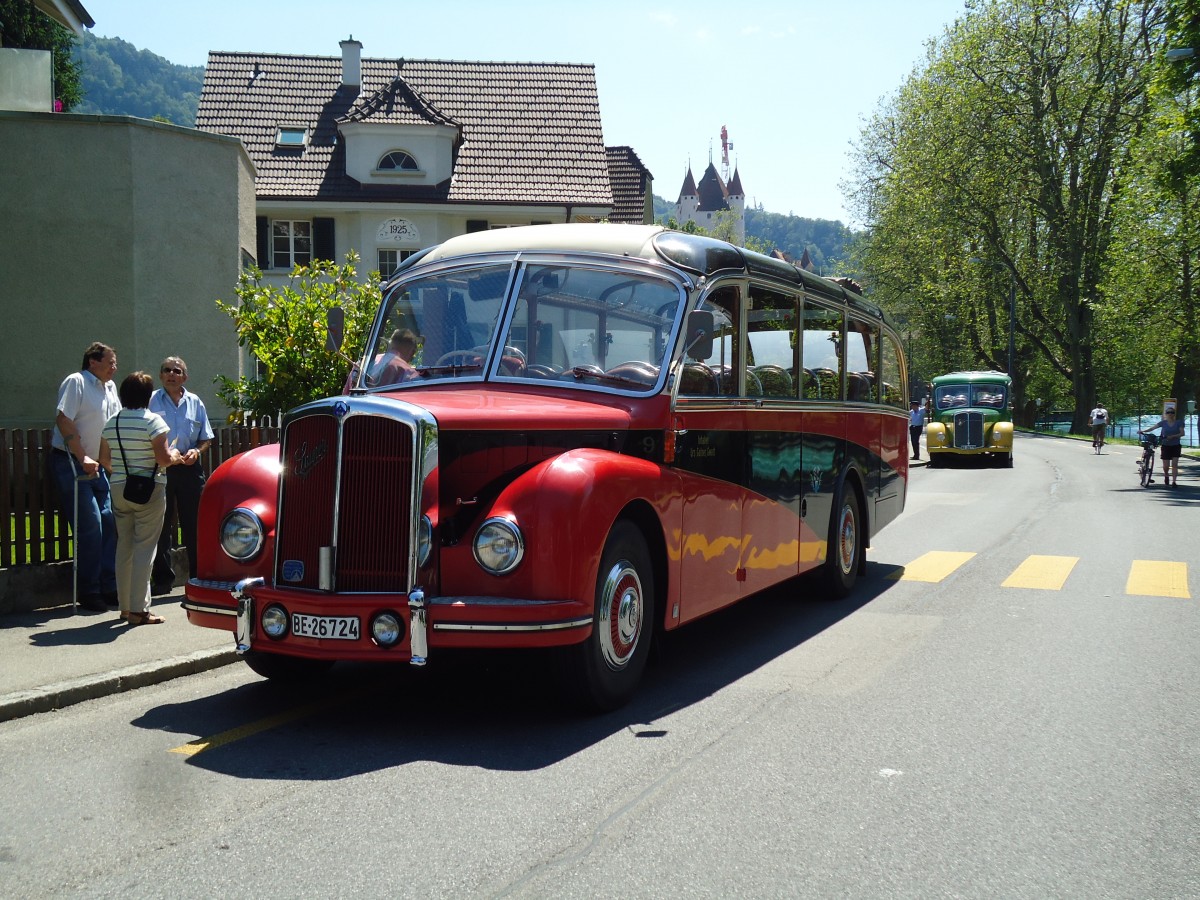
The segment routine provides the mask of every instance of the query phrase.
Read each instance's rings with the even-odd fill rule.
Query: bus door
[[[843,312],[814,303],[806,298],[801,320],[801,337],[803,373],[802,396],[804,403],[801,426],[802,436],[801,465],[801,530],[799,558],[800,571],[806,571],[816,567],[825,561],[837,480],[844,464],[846,435],[844,343]]]
[[[749,288],[750,302],[745,314],[747,340],[743,392],[746,402],[748,489],[743,510],[744,545],[742,563],[746,573],[745,588],[751,592],[764,589],[798,574],[801,526],[802,439],[799,403],[799,343],[796,337],[800,294],[789,293],[770,286],[752,283]]]
[[[744,409],[736,387],[737,360],[741,350],[739,314],[743,293],[740,285],[726,285],[710,291],[699,307],[714,314],[714,331],[710,354],[707,347],[693,349],[694,356],[685,356],[680,372],[674,419],[676,438],[675,466],[681,471],[684,488],[681,538],[679,623],[685,622],[732,603],[744,595],[742,508],[747,477]]]

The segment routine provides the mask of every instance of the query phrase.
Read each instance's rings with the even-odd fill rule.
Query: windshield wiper
[[[482,369],[482,364],[448,364],[437,366],[419,366],[415,369],[419,377],[427,377],[434,375],[447,374],[447,373],[456,375],[463,372],[478,370]]]
[[[576,379],[593,378],[610,384],[632,385],[643,389],[650,386],[644,381],[620,375],[594,370],[580,365],[567,370],[564,374],[572,374]]]

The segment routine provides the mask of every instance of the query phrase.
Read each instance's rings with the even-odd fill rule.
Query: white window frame
[[[275,146],[286,148],[304,148],[308,146],[309,136],[307,127],[298,125],[278,125]]]
[[[394,248],[378,248],[377,255],[378,270],[382,279],[390,277],[399,267],[402,262],[414,254],[417,251]],[[392,259],[385,265],[385,255],[391,255]]]
[[[294,220],[276,219],[271,221],[271,230],[270,234],[271,268],[292,270],[296,265],[309,265],[313,259],[313,220]],[[307,239],[308,250],[297,250],[297,243]],[[281,226],[287,229],[284,233],[279,232]]]

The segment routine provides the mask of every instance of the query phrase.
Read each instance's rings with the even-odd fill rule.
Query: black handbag
[[[158,466],[156,462],[151,476],[137,475],[130,474],[126,462],[126,457],[120,435],[119,412],[115,424],[118,444],[121,451],[123,465],[125,466],[126,478],[124,483],[123,494],[124,499],[134,504],[143,505],[149,503],[153,494]]]

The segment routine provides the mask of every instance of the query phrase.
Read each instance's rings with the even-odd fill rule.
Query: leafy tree
[[[344,266],[326,260],[295,268],[282,288],[263,283],[261,270],[253,267],[243,272],[236,287],[237,303],[216,302],[234,321],[239,345],[248,348],[261,367],[262,378],[218,376],[218,394],[231,410],[230,422],[274,416],[301,404],[341,392],[352,363],[350,357],[362,347],[381,298],[379,273],[371,272],[366,283],[356,281],[357,253],[349,252]],[[344,321],[339,343],[334,348],[328,323],[334,309],[342,310]]]
[[[53,89],[55,98],[62,104],[62,111],[70,111],[78,105],[82,97],[80,64],[75,57],[77,39],[73,33],[40,11],[28,0],[0,0],[0,46],[24,49],[49,50],[52,54]]]
[[[926,60],[868,124],[856,149],[857,170],[851,197],[871,235],[859,248],[878,303],[895,307],[945,365],[1006,368],[1009,328],[1017,337],[1014,378],[1019,418],[1031,417],[1035,399],[1068,395],[1074,402],[1073,430],[1083,432],[1098,387],[1097,318],[1101,281],[1109,263],[1116,204],[1128,181],[1133,139],[1146,115],[1150,66],[1162,38],[1162,3],[1113,0],[981,0],[929,47]],[[1016,286],[1017,314],[1010,324],[1008,304],[1011,287]]]
[[[85,98],[78,111],[86,113],[129,115],[191,127],[195,124],[198,101],[202,86],[204,68],[177,65],[147,50],[141,50],[118,38],[97,37],[89,33],[84,36],[80,53],[83,65],[83,83]]]

